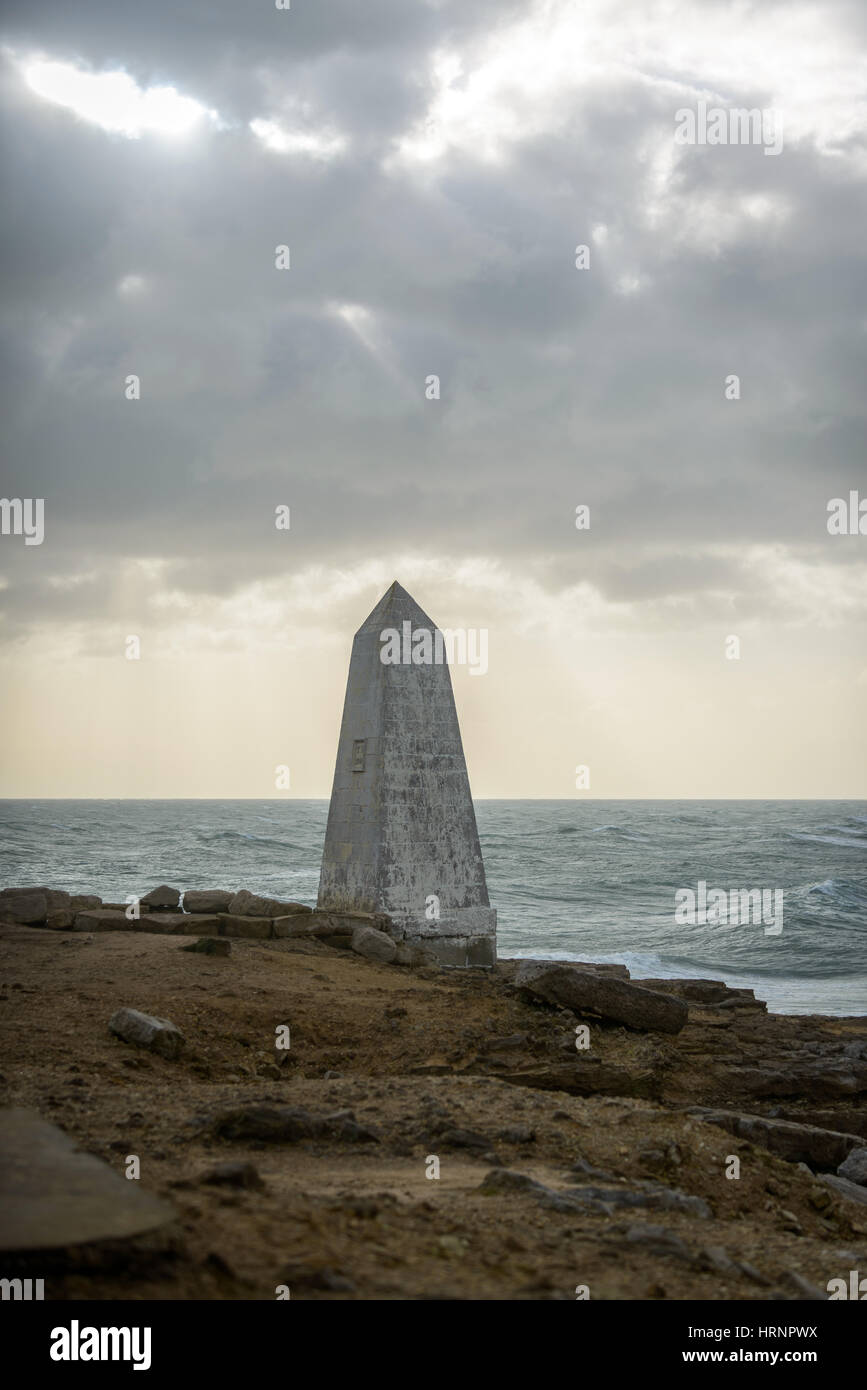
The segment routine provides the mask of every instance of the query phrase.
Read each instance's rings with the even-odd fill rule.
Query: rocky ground
[[[747,993],[701,984],[658,982],[652,988],[681,996],[689,1009],[679,1033],[631,1029],[541,997],[515,980],[515,964],[501,963],[495,973],[402,967],[356,955],[344,937],[231,941],[228,956],[185,951],[195,938],[138,931],[64,931],[11,923],[0,927],[2,1030],[0,1105],[33,1108],[119,1172],[133,1153],[141,1159],[140,1186],[171,1201],[178,1220],[159,1234],[113,1247],[59,1251],[50,1257],[51,1298],[273,1299],[281,1285],[296,1299],[574,1299],[580,1285],[595,1299],[751,1299],[823,1297],[828,1280],[867,1270],[867,1188],[834,1176],[839,1165],[867,1139],[867,1019],[772,1016]],[[107,1022],[123,1006],[171,1020],[184,1034],[185,1046],[173,1060],[114,1035]],[[576,1026],[589,1025],[589,1049],[576,1050]],[[291,1046],[276,1050],[277,1030],[287,1024]]]

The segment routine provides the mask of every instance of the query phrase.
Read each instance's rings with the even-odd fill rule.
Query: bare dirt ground
[[[846,1044],[867,1042],[867,1020],[768,1016],[756,1008],[690,1007],[690,1023],[675,1037],[637,1033],[591,1020],[590,1057],[575,1054],[573,1014],[526,1001],[502,975],[412,970],[374,963],[317,941],[235,942],[226,960],[182,951],[189,939],[123,932],[88,935],[14,926],[0,928],[2,1047],[0,1104],[34,1108],[120,1172],[131,1153],[141,1158],[141,1185],[173,1203],[179,1217],[166,1250],[121,1250],[112,1261],[58,1254],[50,1298],[273,1299],[280,1284],[296,1299],[575,1299],[577,1285],[602,1299],[754,1299],[804,1296],[796,1277],[819,1289],[867,1260],[867,1208],[838,1196],[808,1172],[688,1113],[698,1103],[795,1118],[867,1135],[859,1072],[834,1059]],[[257,1106],[294,1106],[321,1117],[348,1110],[358,1126],[295,1142],[220,1138],[213,1121],[228,1110]],[[126,1044],[108,1032],[107,1019],[121,1005],[173,1020],[187,1037],[186,1050],[175,1062]],[[262,1186],[234,1186],[203,1181],[217,1165],[240,1160],[255,1164]],[[275,1053],[275,1029],[290,1025],[289,1053]],[[659,1197],[660,1188],[703,1200],[707,1207]],[[560,1202],[550,1194],[578,1188],[585,1197]],[[522,1173],[548,1190],[523,1185],[503,1173]],[[587,1198],[587,1189],[620,1192],[620,1198]],[[740,1159],[740,1178],[726,1178],[732,1155]]]

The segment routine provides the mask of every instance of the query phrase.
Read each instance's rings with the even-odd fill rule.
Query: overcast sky
[[[0,41],[5,196],[2,201],[4,497],[45,499],[44,542],[0,536],[0,707],[7,743],[0,794],[11,796],[328,796],[352,635],[395,577],[442,626],[489,630],[488,673],[452,672],[476,796],[864,796],[867,792],[867,535],[829,535],[827,502],[856,490],[866,499],[867,6],[860,4],[459,0],[245,0],[6,2]],[[678,144],[675,112],[699,105],[766,109],[782,122],[783,146]],[[276,766],[291,767],[291,790],[275,790]],[[575,790],[576,765],[590,767],[590,789]],[[291,529],[276,529],[276,507],[291,507]],[[590,507],[590,529],[575,530],[577,505]],[[276,268],[277,246],[289,246],[290,269]],[[577,245],[589,246],[589,268],[576,269]],[[140,378],[140,400],[125,398],[131,374]]]

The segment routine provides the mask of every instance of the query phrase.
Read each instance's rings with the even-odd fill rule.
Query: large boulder
[[[517,968],[514,985],[532,996],[548,1003],[568,1008],[578,1014],[595,1013],[604,1018],[635,1029],[677,1034],[687,1022],[688,1008],[682,1000],[641,987],[616,977],[578,969],[567,963],[557,962],[525,962]]]
[[[150,910],[177,910],[180,902],[180,891],[167,885],[161,885],[140,898],[141,905]]]
[[[97,895],[87,894],[81,895],[72,895],[70,901],[70,908],[75,912],[99,908],[103,905],[101,897]]]
[[[208,914],[228,911],[230,903],[235,895],[233,891],[223,890],[191,890],[184,893],[183,902],[184,911],[193,914]]]
[[[397,953],[397,945],[391,937],[371,927],[363,926],[358,928],[353,932],[351,940],[351,950],[367,958],[385,963],[390,963],[394,961]]]
[[[109,1020],[109,1030],[125,1041],[148,1049],[170,1060],[177,1058],[183,1049],[185,1041],[183,1034],[171,1021],[148,1015],[130,1008],[120,1008]]]
[[[308,913],[312,910],[307,906],[296,902],[284,902],[254,894],[246,890],[241,890],[232,897],[226,910],[236,916],[261,917],[276,918],[298,913]]]
[[[44,923],[49,911],[68,910],[71,902],[70,896],[67,892],[43,887],[28,887],[24,888],[8,888],[0,891],[0,921],[12,922],[26,925],[40,925]]]

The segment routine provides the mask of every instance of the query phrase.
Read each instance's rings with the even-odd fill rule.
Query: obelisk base
[[[388,931],[395,939],[418,945],[431,953],[442,966],[457,968],[493,968],[496,963],[496,909],[474,907],[442,912],[438,920],[430,920],[425,917],[391,914],[392,925]]]

